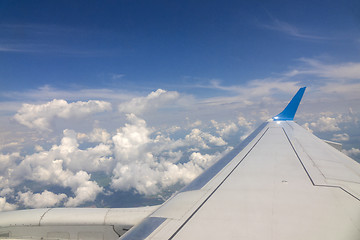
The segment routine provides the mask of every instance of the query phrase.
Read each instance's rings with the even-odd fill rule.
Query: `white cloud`
[[[211,120],[212,125],[216,128],[216,132],[222,137],[227,137],[232,134],[236,133],[239,129],[236,124],[232,122],[227,124],[228,123],[218,123],[217,121],[213,120]]]
[[[20,160],[21,158],[19,153],[15,152],[14,153],[8,154],[1,154],[0,152],[0,188],[6,189],[7,188],[13,185],[15,182],[10,180],[10,178],[12,175],[14,168],[16,168],[16,162]]]
[[[141,114],[145,112],[153,111],[162,106],[166,104],[169,104],[175,100],[179,98],[179,93],[178,93],[174,91],[168,91],[170,92],[160,89],[150,93],[148,96],[144,97],[133,98],[131,101],[120,104],[118,108],[120,112],[130,113],[137,114]]]
[[[124,74],[110,74],[111,78],[111,79],[116,80],[118,80],[124,77],[126,75]]]
[[[42,179],[46,176],[45,172],[48,172],[46,168],[59,172],[59,171],[55,169],[66,167],[65,168],[71,171],[77,171],[81,170],[92,171],[99,171],[103,170],[105,171],[111,168],[111,164],[113,160],[111,156],[112,154],[111,146],[101,143],[95,146],[80,150],[76,132],[72,130],[65,129],[63,132],[63,137],[60,145],[53,145],[49,151],[42,151],[26,156],[20,165],[25,164],[29,164],[33,167],[35,166],[38,168],[32,169],[37,171],[44,172],[45,175],[41,176],[39,174],[39,178]]]
[[[83,171],[79,171],[74,175],[67,179],[64,185],[66,186],[70,186],[75,194],[75,197],[70,197],[66,203],[65,204],[66,207],[74,207],[79,205],[88,201],[94,201],[97,195],[101,192],[102,192],[102,188],[98,186],[95,182],[91,181],[90,180],[90,176],[87,172]]]
[[[305,123],[301,126],[304,128],[308,131],[312,133],[313,133],[313,131],[310,127],[310,123]]]
[[[180,126],[172,126],[165,131],[170,134],[171,134],[176,132],[182,129],[181,128]]]
[[[13,152],[15,153],[7,154],[1,154],[0,152],[0,171],[1,175],[5,174],[3,173],[9,170],[8,169],[13,167],[15,165],[15,161],[20,158],[20,154],[17,152]]]
[[[242,95],[238,98],[233,96],[216,99],[199,100],[185,112],[184,108],[176,113],[180,116],[190,116],[191,120],[184,117],[175,120],[164,120],[164,111],[159,111],[156,115],[152,114],[149,119],[141,115],[163,107],[170,102],[178,106],[182,98],[178,93],[158,90],[145,97],[137,97],[119,105],[120,110],[126,113],[126,123],[116,120],[116,125],[109,127],[107,118],[99,118],[92,128],[72,125],[74,130],[65,129],[62,136],[54,136],[57,132],[43,133],[45,139],[28,141],[24,140],[20,145],[28,144],[22,153],[30,152],[23,156],[18,153],[0,155],[0,187],[19,192],[19,186],[29,180],[45,186],[58,186],[72,190],[65,192],[67,196],[57,203],[63,206],[78,206],[95,200],[98,195],[104,192],[134,190],[139,193],[147,195],[159,194],[165,189],[175,184],[185,184],[189,182],[220,157],[229,144],[225,141],[235,141],[232,134],[248,133],[256,124],[255,118],[269,119],[269,112],[258,109],[265,109],[268,103],[272,105],[281,104],[272,99],[273,94],[289,93],[290,89],[298,90],[296,81],[283,84],[283,80],[270,79],[252,81],[247,86],[238,86],[235,92]],[[355,114],[351,110],[349,114],[339,114],[331,113],[321,114],[319,119],[312,118],[306,119],[310,128],[323,132],[345,130],[351,139],[351,131],[343,128],[345,124],[357,122]],[[39,117],[43,115],[49,127],[56,118],[79,117],[73,114],[74,108],[69,107],[69,111],[61,115],[53,113],[55,106],[42,110],[36,110]],[[105,174],[109,185],[101,187],[97,174]],[[39,128],[30,117],[20,116],[25,119],[35,128]],[[1,193],[0,197],[6,197],[11,200],[4,189]],[[346,135],[334,134],[334,138],[346,137]],[[97,111],[90,110],[90,113],[80,113],[81,117]],[[255,104],[254,99],[261,100],[261,104]],[[223,109],[232,110],[223,115]],[[46,134],[52,135],[53,139],[46,138]],[[218,87],[231,91],[228,87],[219,86]],[[258,98],[262,94],[269,95],[264,98]],[[92,174],[99,184],[90,178]],[[248,114],[242,110],[249,107]],[[211,126],[208,119],[214,119]],[[99,107],[99,111],[107,107]],[[29,192],[37,192],[34,188]],[[119,104],[115,101],[111,104]]]
[[[320,132],[333,132],[342,130],[346,129],[350,127],[357,127],[359,122],[358,116],[354,113],[352,109],[350,108],[348,113],[343,113],[323,112],[316,114],[307,114],[300,117],[310,122],[303,124],[303,127],[311,131]],[[341,141],[345,141],[349,140],[349,135],[345,133],[339,134],[333,134],[333,140],[338,139]]]
[[[336,118],[326,116],[322,116],[315,122],[310,123],[310,127],[317,131],[321,132],[332,131],[339,131],[340,129],[338,126],[338,122]]]
[[[211,161],[220,155],[220,152],[213,155],[200,153],[192,154],[188,162],[178,163],[183,155],[181,148],[189,146],[201,149],[209,149],[209,146],[226,146],[226,142],[221,138],[196,128],[191,130],[184,138],[174,140],[159,132],[154,134],[154,129],[147,126],[146,121],[133,114],[127,114],[127,123],[112,135],[104,129],[95,128],[89,133],[78,133],[73,130],[65,129],[60,144],[55,144],[47,150],[39,145],[35,145],[36,152],[25,156],[17,154],[9,155],[1,155],[4,165],[7,166],[16,160],[19,164],[13,166],[12,173],[1,177],[5,187],[16,186],[25,181],[33,181],[45,186],[55,185],[71,189],[73,195],[57,194],[46,192],[34,194],[31,189],[26,193],[18,192],[16,198],[18,202],[27,207],[43,207],[63,205],[69,207],[77,206],[96,199],[97,195],[104,189],[90,179],[91,172],[100,171],[113,174],[111,184],[112,188],[116,190],[125,190],[133,189],[142,194],[150,195],[159,193],[165,188],[177,183],[186,184],[206,168]],[[79,141],[83,143],[97,143],[91,147],[81,149]],[[42,197],[47,197],[42,201],[36,201]],[[174,129],[179,130],[179,126]],[[11,157],[15,160],[10,161]]]
[[[191,128],[198,127],[202,125],[202,121],[200,120],[196,120],[196,121],[192,123],[189,125]]]
[[[210,86],[204,86],[204,87],[238,93],[239,96],[237,96],[238,100],[243,101],[245,105],[250,105],[253,103],[252,98],[256,98],[258,102],[259,97],[266,97],[270,95],[275,92],[280,92],[289,93],[289,91],[296,92],[299,88],[299,82],[295,81],[290,81],[286,79],[282,78],[266,78],[264,79],[256,79],[249,81],[246,85],[230,86],[223,86],[220,81],[215,80],[211,81]]]
[[[45,85],[36,89],[30,89],[26,91],[16,92],[14,91],[0,92],[1,96],[19,101],[33,101],[31,102],[40,101],[50,101],[54,99],[66,99],[69,101],[74,101],[94,99],[103,100],[120,100],[125,101],[131,99],[136,95],[117,89],[79,89],[63,90],[54,88],[49,85]],[[0,105],[0,109],[15,110],[19,109],[19,105],[18,102],[9,101]]]
[[[220,155],[218,154],[214,155],[204,154],[204,155],[198,152],[193,152],[190,156],[190,162],[191,162],[196,165],[202,168],[202,169],[206,169],[207,168],[213,164],[215,159],[217,159]]]
[[[216,146],[223,146],[227,143],[220,138],[204,132],[198,129],[194,129],[183,139],[173,140],[158,133],[154,138],[150,137],[153,131],[146,126],[145,120],[140,119],[133,114],[127,115],[129,123],[125,124],[123,128],[118,129],[118,133],[113,138],[114,148],[117,164],[113,172],[111,187],[117,190],[125,190],[134,189],[141,194],[150,195],[159,193],[162,189],[170,186],[178,182],[183,184],[187,183],[201,172],[206,167],[208,162],[220,154],[218,153],[213,156],[209,155],[203,156],[199,153],[190,157],[189,162],[183,163],[178,163],[182,155],[181,151],[174,152],[175,149],[186,146],[197,146],[202,149],[209,148],[208,144]]]
[[[90,100],[86,102],[81,101],[70,103],[64,100],[57,100],[55,99],[50,102],[43,104],[38,105],[30,104],[23,104],[14,117],[19,123],[31,128],[42,130],[50,130],[50,124],[53,119],[57,117],[58,118],[68,119],[73,118],[80,118],[94,113],[106,111],[111,110],[111,104],[104,101],[100,101]]]
[[[350,138],[348,134],[346,133],[341,133],[337,134],[334,134],[332,140],[335,141],[349,141]]]
[[[0,191],[0,197],[2,197],[9,196],[14,194],[14,189],[12,189],[8,187],[4,188]]]
[[[0,211],[8,211],[15,210],[17,207],[17,205],[8,203],[6,200],[6,198],[0,197]]]
[[[356,79],[360,79],[360,63],[356,62],[350,62],[335,64],[326,64],[314,59],[306,58],[301,58],[300,60],[308,65],[307,66],[306,68],[302,70],[297,70],[297,74],[312,74],[317,75],[321,77],[332,79],[345,79],[349,80]]]
[[[186,134],[185,140],[187,143],[187,145],[190,145],[194,147],[200,147],[198,148],[208,149],[211,148],[207,145],[210,144],[217,146],[223,146],[227,144],[221,137],[217,137],[212,135],[209,133],[204,132],[199,129],[195,128],[187,135]]]
[[[296,27],[286,22],[278,20],[279,19],[272,18],[271,24],[265,24],[261,25],[261,26],[271,30],[277,31],[285,34],[290,36],[302,39],[317,40],[323,40],[327,38],[321,37],[321,36],[306,34],[301,31]]]
[[[141,119],[137,117],[133,114],[126,114],[127,118],[130,123],[126,123],[124,127],[119,129],[116,135],[112,137],[114,144],[114,151],[116,158],[122,161],[127,162],[132,160],[136,158],[148,158],[145,156],[141,156],[140,154],[143,150],[146,144],[150,142],[149,135],[152,131],[147,128],[145,120]]]
[[[46,190],[41,193],[36,193],[34,194],[33,192],[29,191],[22,193],[23,192],[18,192],[18,201],[26,207],[37,208],[42,208],[53,207],[60,204],[60,202],[64,200],[67,196],[64,194],[56,194],[52,192]]]
[[[94,128],[90,134],[78,133],[77,135],[77,139],[84,141],[96,143],[100,142],[105,144],[110,143],[111,143],[111,135],[104,129],[98,128]]]
[[[39,145],[35,145],[34,149],[36,152],[40,152],[44,151],[43,147]]]
[[[348,150],[343,149],[342,152],[351,157],[355,157],[360,155],[360,149],[356,148],[350,148],[352,149]]]
[[[112,188],[117,189],[128,190],[133,188],[139,193],[147,195],[153,195],[159,193],[163,189],[177,183],[187,184],[202,172],[207,167],[213,163],[213,162],[221,156],[218,152],[214,155],[202,155],[199,153],[193,153],[190,157],[190,161],[185,163],[172,163],[172,161],[164,161],[154,158],[150,158],[142,162],[139,161],[126,164],[119,163],[117,167],[114,170],[114,176],[112,183]]]
[[[245,127],[249,129],[253,128],[252,127],[252,122],[246,120],[246,118],[242,116],[239,116],[238,119],[238,125],[241,127]],[[268,119],[268,118],[269,117],[265,118]]]
[[[90,174],[84,171],[111,171],[113,158],[106,156],[112,154],[109,146],[101,143],[93,148],[88,148],[84,150],[79,149],[75,132],[71,130],[65,130],[60,145],[55,145],[48,151],[43,151],[25,156],[21,162],[14,170],[7,180],[9,185],[13,186],[27,180],[31,180],[46,185],[56,185],[64,187],[70,187],[75,196],[69,198],[65,205],[68,206],[75,206],[83,203],[87,201],[93,201],[97,195],[103,190],[98,186],[96,182],[90,180]]]

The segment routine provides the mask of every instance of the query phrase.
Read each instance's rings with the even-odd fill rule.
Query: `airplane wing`
[[[167,201],[163,205],[120,238],[122,240],[151,239],[244,239],[248,240],[261,239],[287,240],[306,239],[334,239],[360,240],[360,164],[340,152],[298,125],[293,120],[305,89],[301,88],[283,111],[272,119],[264,123],[243,142]]]

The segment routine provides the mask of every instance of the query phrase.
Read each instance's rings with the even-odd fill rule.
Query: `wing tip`
[[[292,99],[288,104],[284,110],[280,113],[272,118],[275,121],[293,121],[294,118],[304,93],[306,89],[306,87],[303,87],[299,89]]]

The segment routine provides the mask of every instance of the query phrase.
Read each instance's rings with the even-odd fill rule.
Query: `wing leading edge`
[[[305,90],[301,88],[283,111],[277,116],[263,124],[240,145],[217,162],[192,182],[167,201],[140,224],[129,231],[120,239],[262,239],[360,239],[360,165],[307,131],[294,122],[293,119]]]

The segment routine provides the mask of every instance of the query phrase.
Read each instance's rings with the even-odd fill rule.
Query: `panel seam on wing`
[[[188,222],[207,201],[220,187],[235,170],[243,161],[263,137],[268,130],[270,128],[268,127],[256,142],[251,148],[245,155],[236,165],[230,172],[221,182],[210,194],[204,201],[185,221],[175,232],[169,239],[170,240],[174,238],[177,234]]]
[[[321,185],[315,184],[309,173],[306,168],[298,154],[291,141],[284,128],[282,126],[282,129],[288,140],[294,152],[301,164],[303,168],[311,182],[313,186],[320,187],[327,187],[336,188],[340,189],[354,198],[359,201],[360,201],[360,199],[345,189],[340,186],[328,185]]]

